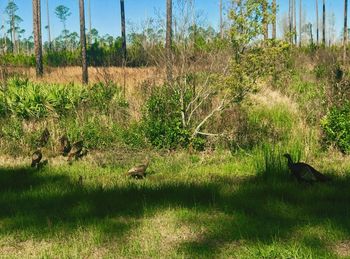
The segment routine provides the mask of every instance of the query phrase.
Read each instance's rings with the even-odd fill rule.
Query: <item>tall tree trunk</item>
[[[220,36],[222,40],[224,38],[223,23],[223,5],[222,0],[220,0],[219,4],[220,14]]]
[[[269,26],[268,19],[268,4],[267,0],[263,0],[262,5],[263,15],[263,19],[262,21],[263,25],[263,29],[264,39],[265,41],[268,40],[268,36],[269,32],[268,27]]]
[[[166,0],[166,11],[167,15],[166,28],[166,69],[167,79],[170,84],[172,81],[172,0]]]
[[[316,40],[318,46],[319,43],[319,15],[318,4],[318,0],[316,0]]]
[[[297,38],[296,23],[296,0],[293,0],[293,26],[294,40],[294,44],[297,45]]]
[[[12,35],[12,41],[13,45],[12,49],[13,53],[16,53],[16,36],[15,25],[14,16],[12,13],[11,19]]]
[[[88,82],[88,69],[87,62],[86,43],[85,24],[85,19],[84,4],[84,0],[79,0],[80,20],[80,43],[81,47],[82,63],[82,82],[83,84],[87,84]]]
[[[301,47],[302,43],[302,0],[300,0],[299,3],[299,47]]]
[[[344,30],[343,35],[344,33],[343,42],[343,61],[345,65],[346,59],[346,50],[348,42],[348,33],[347,18],[348,2],[348,0],[344,0]]]
[[[38,77],[42,77],[43,73],[42,51],[42,46],[41,25],[41,8],[40,1],[42,0],[34,0],[32,1],[33,7],[33,18],[34,38],[34,43],[36,62],[36,76]]]
[[[277,7],[276,0],[273,0],[272,7],[273,16],[272,21],[272,38],[275,39],[276,39],[276,29],[277,25],[276,27],[277,17]]]
[[[88,11],[89,27],[89,38],[88,36],[89,45],[93,44],[92,43],[92,37],[91,33],[92,29],[91,14],[91,0],[88,0]]]
[[[123,62],[123,66],[125,66],[127,54],[126,41],[126,36],[125,19],[125,11],[124,0],[120,0],[121,14],[121,28],[122,40],[122,44]]]
[[[293,28],[292,23],[293,20],[292,15],[292,6],[293,0],[289,0],[289,11],[288,15],[289,27],[289,40],[291,45],[292,43],[292,26]]]
[[[325,0],[323,0],[323,13],[322,11],[323,15],[322,13],[323,20],[322,33],[322,42],[325,47],[326,43],[326,13]]]
[[[5,18],[3,14],[2,17],[2,26],[3,42],[3,49],[4,53],[6,53],[7,45],[7,36],[5,32]]]
[[[49,5],[48,0],[46,0],[46,4],[47,20],[47,24],[48,38],[48,42],[49,48],[51,51],[51,35],[50,20],[49,9]]]

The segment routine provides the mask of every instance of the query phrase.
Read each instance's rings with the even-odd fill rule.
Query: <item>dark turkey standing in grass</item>
[[[146,171],[148,167],[149,163],[149,161],[147,158],[146,161],[142,164],[139,165],[132,168],[128,171],[127,175],[136,179],[143,179],[146,175]]]
[[[45,129],[42,133],[40,137],[37,141],[37,143],[38,147],[42,147],[46,146],[49,140],[50,134],[49,130],[46,127]]]
[[[71,149],[68,154],[68,161],[71,162],[73,158],[77,159],[77,158],[81,157],[83,148],[83,141],[81,140],[82,141],[78,141],[73,144]]]
[[[69,153],[71,149],[71,145],[69,140],[67,136],[65,135],[64,135],[60,138],[59,142],[60,140],[60,152],[63,156],[67,156]]]
[[[36,150],[32,155],[32,160],[31,167],[38,167],[39,164],[42,158],[42,153],[40,149]]]
[[[284,155],[288,160],[288,166],[293,175],[294,175],[299,183],[302,182],[310,183],[317,182],[323,182],[331,180],[330,178],[324,175],[315,169],[311,166],[305,163],[300,162],[296,163],[294,163],[290,155],[291,154],[284,154]]]

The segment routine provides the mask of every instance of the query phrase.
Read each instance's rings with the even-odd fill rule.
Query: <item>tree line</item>
[[[55,52],[70,53],[76,53],[77,60],[81,60],[82,67],[95,64],[99,65],[103,62],[94,61],[100,56],[100,60],[107,60],[103,53],[111,56],[113,60],[120,60],[119,65],[127,66],[129,48],[131,55],[141,57],[145,55],[145,37],[149,36],[149,49],[156,46],[165,49],[167,71],[171,72],[173,45],[173,37],[176,32],[176,21],[173,16],[173,0],[166,0],[166,22],[165,45],[162,39],[164,31],[158,28],[147,28],[141,33],[133,32],[126,36],[126,32],[124,0],[120,0],[121,36],[116,39],[109,35],[100,38],[97,30],[91,27],[91,0],[79,1],[80,25],[80,34],[68,30],[66,26],[67,21],[71,14],[70,8],[60,5],[55,8],[55,14],[62,24],[63,29],[61,35],[52,40],[51,35],[49,8],[49,1],[46,0],[47,24],[45,28],[48,33],[48,41],[43,44],[42,39],[41,16],[41,0],[33,0],[33,35],[26,39],[22,38],[25,31],[20,27],[22,19],[18,14],[18,7],[14,0],[9,0],[5,10],[8,18],[7,22],[9,29],[5,31],[4,17],[2,28],[4,36],[1,41],[4,53],[11,52],[18,55],[21,50],[30,55],[34,49],[38,77],[42,74],[43,53],[50,53],[49,58],[56,59]],[[234,0],[228,1],[218,0],[220,15],[220,28],[218,33],[210,27],[205,28],[199,26],[195,23],[187,30],[188,34],[194,38],[201,38],[204,43],[209,39],[218,38],[230,40],[229,29],[225,28],[223,11],[225,3],[229,2],[229,16],[233,23],[241,18],[246,19],[245,23],[252,21],[254,15],[262,17],[261,22],[264,40],[272,39],[277,39],[277,22],[278,2],[274,0]],[[296,0],[289,0],[287,23],[288,29],[284,31],[283,38],[291,44],[302,46],[302,32],[309,36],[311,45],[326,45],[326,0],[322,0],[322,41],[320,40],[319,15],[319,1],[315,0],[316,22],[316,41],[314,42],[312,23],[302,24],[302,11],[303,1],[299,0],[299,27],[297,31],[297,7]],[[344,1],[343,59],[346,60],[346,47],[348,40],[347,11],[347,0]],[[85,14],[85,1],[88,2],[88,32],[86,35]],[[171,73],[167,72],[167,78],[171,81]],[[127,36],[131,47],[127,47]],[[194,0],[186,0],[194,5]],[[248,40],[256,40],[256,35]],[[255,5],[259,8],[246,8]],[[140,62],[137,64],[145,64],[148,62]],[[268,31],[272,28],[271,33]]]

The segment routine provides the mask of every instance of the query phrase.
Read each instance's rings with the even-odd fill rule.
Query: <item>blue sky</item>
[[[100,33],[100,35],[109,34],[115,36],[120,35],[120,9],[119,0],[91,0],[92,20],[92,27],[96,28]],[[140,25],[144,21],[146,17],[150,17],[165,13],[165,0],[125,0],[126,16],[128,24]],[[78,0],[49,0],[49,5],[50,17],[53,36],[58,36],[62,30],[62,26],[54,13],[54,9],[61,4],[70,8],[72,13],[67,22],[67,28],[71,31],[79,31]],[[218,29],[219,15],[219,0],[195,0],[196,11],[202,14],[202,20],[206,20],[206,24]],[[14,0],[19,8],[18,14],[24,20],[21,25],[26,31],[25,38],[32,32],[32,0]],[[337,31],[335,35],[339,36],[342,29],[343,13],[343,0],[326,0],[327,14],[334,13]],[[305,17],[307,21],[315,23],[315,0],[302,0],[302,4],[306,12]],[[288,12],[288,0],[277,0],[279,7],[278,21],[280,21],[282,16]],[[46,0],[41,0],[42,4],[42,17],[43,28],[47,24],[46,19]],[[0,11],[2,16],[8,0],[0,0]],[[43,39],[47,40],[47,32],[43,30]],[[322,0],[319,0],[319,10],[321,15],[321,4]],[[297,6],[299,6],[299,0],[297,0]],[[173,0],[175,3],[177,0]],[[230,2],[228,0],[223,1]]]

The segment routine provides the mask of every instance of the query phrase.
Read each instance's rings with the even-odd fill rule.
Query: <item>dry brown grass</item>
[[[138,68],[105,67],[89,67],[89,80],[91,83],[111,81],[118,83],[120,85],[125,85],[129,87],[138,85],[144,81],[151,80],[155,83],[161,82],[163,77],[163,72],[154,67]],[[15,67],[7,67],[8,73],[13,74],[18,74],[27,77],[32,80],[47,83],[81,83],[81,76],[82,72],[80,67],[60,67],[58,68],[46,67],[44,71],[44,76],[40,79],[36,79],[35,74],[35,68]]]

